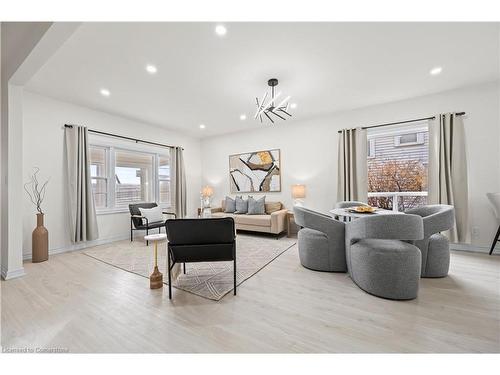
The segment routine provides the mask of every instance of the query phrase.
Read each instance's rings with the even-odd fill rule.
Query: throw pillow
[[[243,196],[236,196],[235,202],[236,206],[236,211],[233,213],[238,214],[246,214],[248,210],[248,200],[245,200],[241,197]]]
[[[236,210],[236,203],[235,199],[229,198],[231,197],[226,196],[224,205],[225,207],[224,212],[227,213],[234,213]]]
[[[141,212],[141,216],[143,216],[147,219],[149,224],[161,221],[163,221],[162,208],[160,207],[154,207],[149,209],[145,208],[139,208],[140,212]],[[147,221],[143,220],[145,226],[146,222]]]
[[[248,210],[247,214],[250,215],[261,215],[265,214],[265,196],[257,200],[252,197],[248,196]]]
[[[282,204],[281,206],[281,202],[266,202],[265,205],[265,212],[268,214],[281,210]]]

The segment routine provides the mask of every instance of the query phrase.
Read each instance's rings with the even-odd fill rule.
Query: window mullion
[[[115,173],[115,165],[116,167],[115,158],[115,148],[110,146],[109,151],[109,158],[108,179],[109,201],[109,208],[114,209],[115,207],[115,177],[114,179]]]

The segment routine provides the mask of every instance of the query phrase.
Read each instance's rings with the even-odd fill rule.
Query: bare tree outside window
[[[369,144],[371,148],[368,159],[368,203],[373,206],[396,211],[404,211],[427,204],[428,148],[428,133],[427,124],[418,124],[412,126],[398,127],[387,129],[382,132],[369,134]]]

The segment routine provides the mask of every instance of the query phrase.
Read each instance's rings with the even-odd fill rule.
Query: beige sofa
[[[242,230],[269,233],[278,235],[286,230],[286,215],[288,210],[284,208],[283,204],[280,202],[266,202],[265,206],[266,214],[262,215],[254,215],[242,214],[226,213],[224,212],[225,206],[225,202],[223,199],[221,207],[216,208],[212,208],[212,217],[232,217],[235,222],[235,226],[237,230]]]

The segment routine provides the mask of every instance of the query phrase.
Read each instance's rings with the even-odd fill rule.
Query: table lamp
[[[202,202],[202,216],[205,217],[210,217],[211,215],[211,198],[214,192],[212,187],[207,185],[207,186],[203,187],[201,192]]]
[[[292,185],[292,197],[294,200],[294,206],[302,206],[303,204],[303,199],[305,198],[306,194],[306,186],[302,184],[296,184]]]

